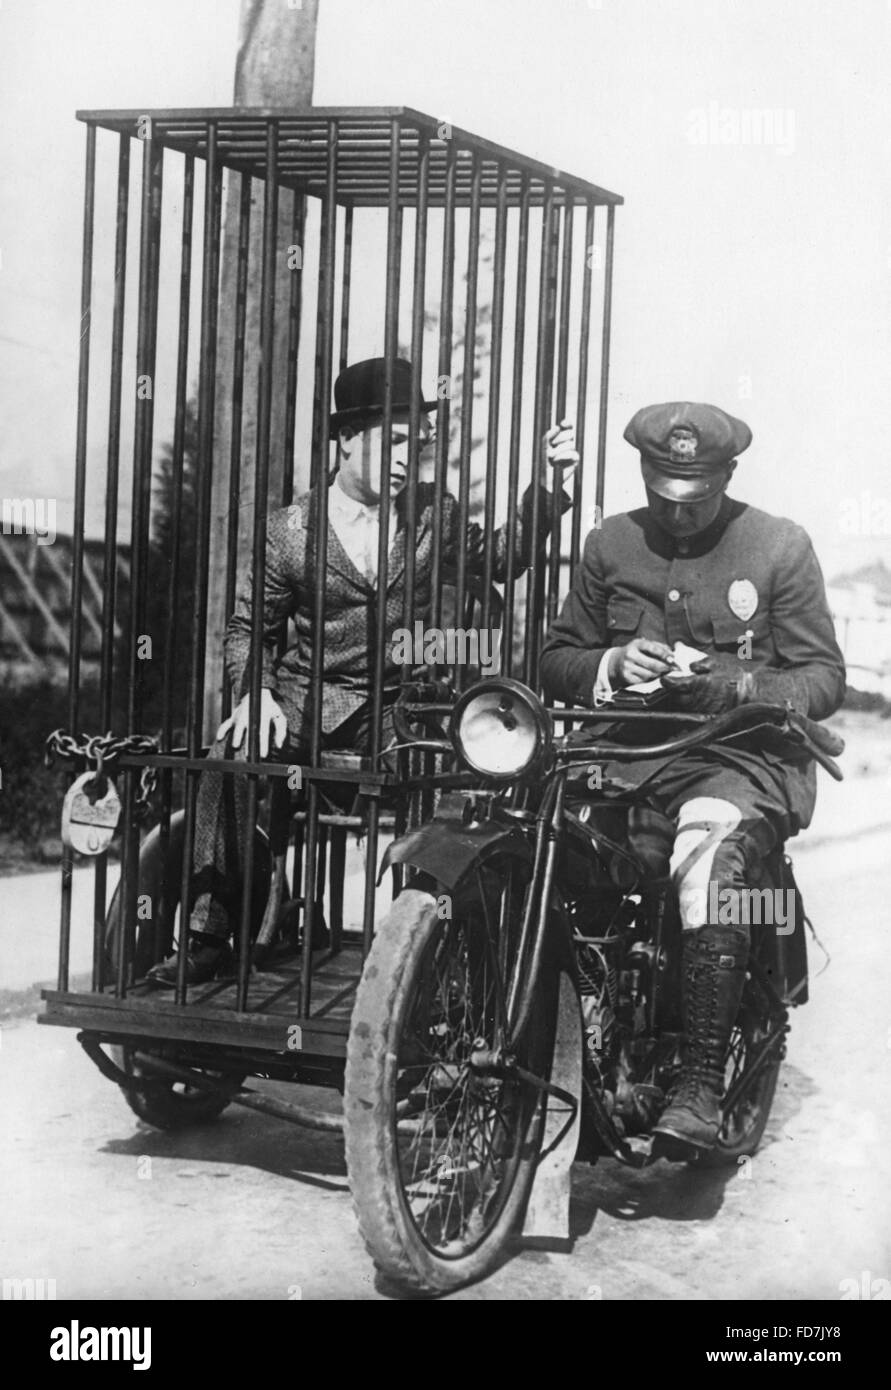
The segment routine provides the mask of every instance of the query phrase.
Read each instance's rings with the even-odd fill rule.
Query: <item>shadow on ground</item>
[[[134,1131],[129,1137],[110,1140],[102,1146],[101,1152],[129,1156],[146,1156],[195,1162],[233,1164],[262,1171],[306,1185],[333,1191],[348,1192],[342,1136],[308,1129],[233,1105],[216,1121],[175,1131],[160,1131],[131,1115]],[[336,1113],[337,1095],[314,1088],[298,1087],[300,1103],[324,1113]],[[295,1099],[295,1088],[252,1082],[251,1090],[265,1090],[282,1099]],[[120,1099],[124,1117],[128,1113],[123,1095]]]
[[[646,1168],[633,1170],[610,1157],[592,1165],[577,1164],[574,1169],[570,1222],[571,1238],[576,1239],[591,1232],[599,1210],[621,1221],[638,1221],[651,1218],[680,1222],[702,1221],[714,1218],[722,1208],[726,1186],[738,1176],[736,1161],[724,1168],[704,1168],[682,1163],[670,1163],[663,1159]],[[818,1088],[807,1074],[785,1061],[781,1072],[770,1119],[759,1149],[762,1154],[781,1138],[783,1130]]]

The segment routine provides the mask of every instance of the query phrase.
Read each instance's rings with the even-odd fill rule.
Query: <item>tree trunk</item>
[[[235,316],[240,180],[232,176],[224,210],[218,337],[213,513],[211,521],[207,660],[205,694],[205,733],[212,733],[220,719],[223,676],[222,645],[229,612],[225,585],[232,427],[232,383],[235,348]],[[312,105],[318,0],[242,0],[239,42],[234,85],[234,107],[306,108]],[[253,524],[260,318],[259,292],[261,271],[263,185],[258,179],[252,189],[249,273],[246,321],[239,518],[239,575],[249,562]],[[290,286],[287,249],[291,239],[291,194],[280,192],[269,482],[269,507],[280,504],[287,461],[284,456],[288,322],[287,309]],[[308,484],[309,452],[298,443],[295,488],[298,492]]]

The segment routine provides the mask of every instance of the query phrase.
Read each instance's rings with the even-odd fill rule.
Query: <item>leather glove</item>
[[[791,672],[763,668],[756,671],[744,672],[738,679],[738,704],[761,702],[783,706],[789,703],[800,713],[807,716],[808,702],[807,688],[803,679]]]
[[[768,669],[742,672],[734,678],[712,673],[710,659],[706,658],[690,667],[694,674],[688,676],[668,673],[662,677],[662,683],[674,696],[678,708],[692,712],[721,713],[740,705],[759,702],[783,706],[788,703],[800,713],[806,714],[808,706],[807,689],[802,679],[791,672]]]
[[[705,673],[685,675],[680,673],[667,673],[661,677],[663,685],[673,697],[673,704],[680,710],[701,713],[722,713],[733,708],[739,703],[737,681]]]

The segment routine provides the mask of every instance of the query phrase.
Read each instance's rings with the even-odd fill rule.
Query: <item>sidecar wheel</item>
[[[131,1109],[143,1121],[161,1130],[176,1130],[212,1122],[220,1116],[230,1103],[226,1098],[143,1072],[133,1056],[139,1049],[129,1046],[114,1046],[110,1048],[111,1059],[127,1074],[141,1079],[148,1075],[151,1082],[151,1089],[137,1092],[122,1086],[121,1089]],[[208,1071],[208,1078],[212,1080],[220,1079],[240,1086],[244,1075]]]
[[[376,935],[357,994],[348,1047],[344,1104],[347,1165],[361,1233],[378,1269],[414,1296],[442,1294],[486,1275],[500,1262],[524,1212],[540,1146],[544,1111],[539,1087],[470,1062],[474,1051],[494,1047],[498,1010],[499,975],[514,948],[531,867],[523,858],[503,856],[476,875],[472,889],[455,898],[449,920],[440,920],[435,896],[412,887],[401,893]],[[518,1066],[546,1078],[550,1076],[559,972],[543,964],[533,1011],[516,1049]]]

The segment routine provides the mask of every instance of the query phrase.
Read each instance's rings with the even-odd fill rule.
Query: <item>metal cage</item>
[[[412,427],[405,523],[414,534],[418,477],[430,472],[439,515],[447,488],[457,494],[461,524],[478,514],[486,536],[485,575],[475,590],[461,556],[449,574],[434,532],[430,613],[413,613],[414,548],[406,544],[404,620],[441,624],[448,593],[459,616],[475,603],[483,627],[503,612],[500,669],[535,685],[540,640],[576,562],[593,509],[602,507],[615,194],[407,108],[314,108],[306,110],[80,111],[87,134],[68,727],[79,729],[85,536],[92,497],[105,519],[100,691],[104,729],[124,706],[128,734],[157,733],[160,752],[122,755],[124,816],[121,849],[122,944],[110,969],[107,948],[107,863],[95,861],[92,991],[70,992],[71,853],[64,858],[58,989],[48,993],[45,1021],[73,1025],[101,1038],[164,1038],[289,1058],[343,1058],[354,984],[373,931],[383,803],[397,780],[380,768],[387,585],[378,583],[370,760],[332,770],[322,757],[321,708],[328,522],[329,405],[335,373],[358,356],[384,355],[389,366],[384,425],[382,521],[388,516],[393,361],[408,353],[416,396],[436,382],[435,447],[426,459]],[[260,690],[267,513],[314,486],[320,570],[313,639],[313,730],[303,778],[306,802],[292,827],[303,919],[302,956],[289,972],[250,974],[254,841],[246,846],[236,980],[187,992],[182,971],[174,995],[159,998],[141,987],[135,961],[141,828],[133,812],[139,777],[148,767],[160,778],[160,856],[170,844],[174,791],[183,783],[182,882],[160,890],[188,897],[198,779],[207,768],[206,734],[230,701],[219,663],[219,614],[231,609],[239,577],[252,565],[253,599],[249,690],[256,711]],[[575,419],[580,450],[594,433],[596,468],[572,475],[572,507],[562,518],[554,501],[550,550],[521,578],[510,560],[502,592],[494,589],[492,540],[498,510],[505,514],[511,555],[521,485],[545,482],[544,430],[567,413]],[[168,622],[147,631],[158,440],[167,436],[172,526],[164,580]],[[345,836],[358,828],[365,838],[364,922],[359,934],[342,923]],[[214,770],[248,779],[250,824],[257,820],[261,778],[286,778],[294,766],[261,757],[255,720],[246,761],[221,760]],[[187,637],[188,677],[178,694],[178,603],[188,579],[195,585]],[[161,655],[160,702],[147,728],[147,666],[139,643],[148,635]],[[331,781],[354,787],[351,813],[327,813],[320,795]],[[314,952],[314,924],[325,889],[331,900],[331,949]],[[189,475],[190,381],[197,379],[197,436]],[[124,594],[118,576],[120,550],[129,551],[131,582]],[[141,145],[141,185],[131,178],[131,158]],[[386,574],[386,526],[382,523],[379,574]],[[533,491],[533,531],[544,503],[538,488]],[[129,497],[130,531],[119,524]],[[395,828],[407,822],[397,797]],[[194,521],[184,505],[192,488]],[[248,481],[254,507],[243,506]]]

